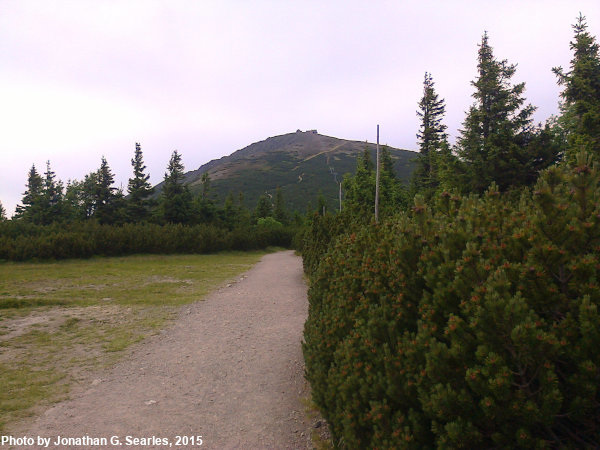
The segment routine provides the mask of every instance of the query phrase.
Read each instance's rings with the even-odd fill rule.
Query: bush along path
[[[434,208],[423,204],[417,196],[412,213],[399,215],[383,224],[363,227],[332,242],[326,252],[312,258],[320,261],[311,275],[304,352],[313,398],[331,427],[334,443],[346,448],[597,448],[600,441],[600,311],[600,258],[600,171],[589,155],[580,152],[574,164],[547,169],[531,192],[525,191],[518,200],[501,194],[493,185],[484,196],[457,197],[444,192],[434,199]],[[320,249],[327,235],[313,232],[309,235]]]
[[[302,329],[307,313],[306,287],[303,280],[301,260],[289,250],[267,255],[239,280],[211,294],[203,301],[184,307],[180,317],[171,327],[134,348],[130,356],[74,394],[72,399],[55,405],[17,436],[50,438],[51,449],[59,437],[70,439],[53,448],[88,448],[95,443],[88,439],[107,439],[105,448],[115,448],[114,436],[124,447],[132,441],[134,448],[178,448],[311,448],[309,423],[302,401],[307,395],[301,348]]]

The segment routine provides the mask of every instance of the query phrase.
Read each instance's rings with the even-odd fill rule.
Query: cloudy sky
[[[600,38],[600,0],[481,0],[477,1],[433,0],[410,1],[314,0],[195,0],[92,0],[0,0],[0,200],[10,216],[24,193],[28,170],[33,163],[41,174],[48,159],[60,180],[79,179],[98,168],[104,155],[116,176],[117,185],[126,188],[136,141],[141,143],[152,184],[161,182],[172,150],[180,150],[187,171],[267,137],[304,129],[318,129],[319,133],[347,139],[375,141],[376,125],[381,124],[381,141],[398,148],[416,149],[417,103],[421,97],[424,71],[432,72],[438,93],[447,101],[446,125],[453,141],[472,100],[470,82],[476,78],[477,45],[486,29],[496,57],[519,65],[513,82],[526,82],[526,99],[538,108],[535,119],[542,122],[557,111],[559,88],[551,71],[553,66],[569,67],[572,26],[580,11],[588,18],[589,32]]]

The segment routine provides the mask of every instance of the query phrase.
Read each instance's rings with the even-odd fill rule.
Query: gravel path
[[[128,357],[85,389],[75,392],[72,399],[55,405],[35,421],[32,427],[24,434],[35,439],[40,436],[56,442],[57,437],[107,439],[108,445],[93,448],[112,448],[110,437],[116,435],[124,448],[175,448],[194,448],[188,437],[202,436],[202,449],[261,449],[310,449],[310,424],[301,401],[307,394],[300,343],[307,312],[306,286],[303,281],[301,259],[289,251],[268,254],[238,281],[213,293],[204,300],[185,307],[177,321],[168,329],[137,346]],[[136,445],[128,446],[127,436],[140,439]],[[90,448],[90,445],[74,445],[67,448]],[[188,445],[177,446],[177,436],[182,437],[179,443]],[[168,438],[168,443],[155,441]],[[83,440],[81,444],[94,444]]]

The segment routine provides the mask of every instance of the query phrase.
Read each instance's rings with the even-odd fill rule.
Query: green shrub
[[[307,375],[312,387],[314,399],[331,425],[336,444],[350,448],[403,448],[446,447],[487,448],[589,446],[600,441],[599,393],[600,377],[600,319],[597,308],[599,302],[600,196],[598,170],[581,154],[575,167],[548,169],[531,194],[526,191],[519,200],[510,200],[492,188],[482,197],[455,198],[448,194],[439,195],[433,212],[417,200],[412,212],[380,226],[369,226],[354,234],[343,236],[326,252],[312,278],[304,347]]]
[[[272,217],[263,217],[257,219],[257,226],[260,227],[264,227],[274,229],[281,229],[283,226],[283,224]]]
[[[360,228],[359,223],[352,222],[352,217],[347,213],[333,215],[329,214],[321,215],[315,213],[311,219],[309,224],[302,235],[303,241],[299,250],[302,251],[304,271],[311,276],[317,269],[319,264],[337,237],[351,232]]]
[[[37,226],[16,221],[8,221],[0,224],[0,260],[22,261],[36,259],[86,258],[94,255],[113,256],[149,253],[169,254],[182,253],[208,253],[226,250],[247,250],[265,248],[271,246],[290,247],[297,230],[280,224],[267,223],[230,230],[206,224],[190,226],[179,224],[158,225],[154,224],[135,224],[113,225],[99,224],[94,221],[69,224],[62,227],[57,225]]]

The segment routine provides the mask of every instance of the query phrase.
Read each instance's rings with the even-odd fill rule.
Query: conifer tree
[[[153,194],[153,189],[149,181],[150,175],[144,173],[146,167],[143,161],[143,156],[140,143],[136,143],[134,157],[131,161],[133,168],[133,177],[129,179],[128,186],[127,215],[129,220],[133,222],[138,222],[147,220],[152,201],[148,198]]]
[[[81,201],[81,195],[83,183],[82,181],[74,180],[68,180],[65,190],[64,201],[64,215],[67,221],[76,221],[86,218]]]
[[[209,173],[206,172],[201,175],[201,188],[200,195],[196,197],[194,202],[195,214],[197,216],[197,220],[202,223],[211,223],[216,221],[218,214],[217,207],[211,195],[211,179]]]
[[[15,214],[15,218],[24,220],[25,221],[38,224],[42,224],[42,211],[43,197],[44,181],[37,171],[37,170],[33,164],[28,174],[27,189],[24,193],[22,200],[22,205],[17,205]]]
[[[220,212],[219,210],[221,222],[225,225],[225,227],[230,230],[233,229],[236,223],[236,210],[233,193],[230,191],[225,200],[223,208]]]
[[[255,211],[255,215],[256,219],[272,217],[273,213],[273,206],[268,194],[264,193],[258,198],[257,205]]]
[[[115,219],[114,215],[116,211],[116,188],[112,186],[114,182],[114,176],[109,166],[105,157],[103,156],[101,160],[101,165],[97,172],[96,184],[94,194],[95,206],[94,217],[101,223],[113,223]]]
[[[276,192],[274,206],[274,217],[279,223],[286,224],[288,221],[288,213],[286,209],[283,193],[280,187],[277,187]]]
[[[575,153],[581,150],[591,151],[594,155],[600,155],[600,63],[599,46],[594,37],[587,31],[586,18],[580,14],[576,23],[573,27],[575,35],[570,47],[573,52],[573,58],[570,63],[570,70],[565,73],[561,67],[554,68],[553,72],[557,75],[559,85],[565,86],[561,96],[563,100],[561,107],[562,111],[562,121],[567,133],[569,146],[572,151],[572,160]]]
[[[345,195],[343,210],[351,216],[360,220],[370,220],[374,212],[375,186],[375,165],[367,148],[358,159],[356,172],[354,176],[345,176],[343,183]],[[380,151],[380,213],[384,215],[392,213],[401,207],[405,201],[402,187],[395,175],[391,155],[387,146],[381,146]]]
[[[6,215],[6,211],[2,204],[1,200],[0,202],[0,221],[3,221],[7,219]]]
[[[97,206],[96,187],[98,183],[98,171],[86,175],[82,183],[81,198],[81,203],[83,210],[85,218],[90,218],[94,215]]]
[[[471,106],[464,122],[458,142],[458,153],[465,165],[465,183],[469,191],[483,193],[492,182],[496,182],[502,191],[516,184],[524,184],[528,157],[524,149],[532,132],[531,117],[535,109],[532,105],[524,105],[525,100],[523,96],[525,83],[511,85],[510,80],[515,73],[516,66],[495,58],[486,31],[482,38],[478,53],[478,78],[473,82],[475,103]]]
[[[238,194],[238,202],[236,210],[236,224],[242,226],[249,226],[252,222],[252,211],[245,205],[244,194],[240,191]]]
[[[201,180],[202,188],[201,192],[201,196],[203,200],[208,200],[210,196],[211,186],[211,180],[210,176],[208,172],[206,172],[202,174]]]
[[[435,89],[433,80],[431,74],[426,72],[424,80],[423,96],[419,104],[419,109],[416,114],[420,119],[421,123],[417,138],[420,152],[417,161],[417,166],[413,174],[412,182],[414,191],[428,190],[431,191],[439,184],[438,175],[435,166],[436,155],[444,148],[448,146],[447,140],[446,127],[442,122],[445,112],[445,103],[444,99],[439,99]]]
[[[374,210],[375,186],[375,165],[372,160],[369,150],[365,148],[364,152],[358,159],[356,173],[352,176],[345,176],[343,183],[343,189],[345,196],[343,210],[354,217],[360,217],[364,218],[369,217],[373,214]]]
[[[127,201],[122,187],[117,188],[113,198],[111,223],[116,224],[122,224],[128,222],[129,217],[127,209]]]
[[[187,223],[191,221],[193,208],[192,205],[193,200],[190,192],[188,186],[184,184],[184,166],[181,160],[181,156],[176,149],[172,154],[164,177],[164,181],[162,193],[162,203],[161,208],[164,221],[168,223]]]
[[[322,192],[320,190],[317,200],[317,211],[318,215],[324,216],[326,214],[327,210],[327,203],[325,198]]]
[[[55,181],[56,175],[51,168],[50,161],[47,161],[44,181],[42,211],[42,224],[49,224],[62,219],[63,217],[63,186],[61,181]]]

